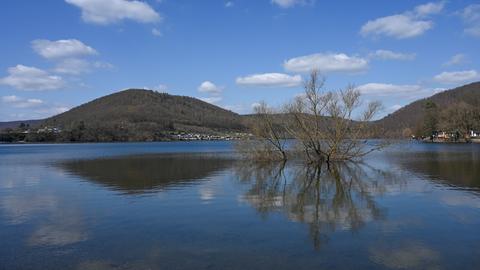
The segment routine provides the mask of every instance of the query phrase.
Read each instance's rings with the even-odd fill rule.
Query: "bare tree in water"
[[[378,102],[369,102],[361,112],[361,93],[351,84],[344,89],[339,91],[324,91],[324,78],[319,76],[317,72],[312,71],[308,80],[304,84],[304,95],[297,98],[286,106],[286,113],[291,116],[286,128],[292,136],[297,140],[307,159],[311,162],[324,162],[358,159],[379,148],[384,146],[383,143],[368,145],[367,139],[374,134],[370,122],[383,106]],[[359,115],[357,119],[353,119],[355,115]]]
[[[361,94],[352,84],[339,91],[328,91],[324,89],[325,79],[319,75],[317,71],[312,71],[309,77],[304,84],[304,93],[285,106],[283,113],[280,114],[269,108],[265,103],[261,103],[256,109],[256,115],[251,126],[253,134],[259,139],[260,146],[254,147],[256,153],[262,156],[270,157],[269,160],[280,159],[287,160],[284,138],[292,138],[296,140],[298,153],[302,154],[310,163],[318,163],[336,161],[355,160],[361,158],[369,153],[385,146],[384,142],[379,141],[375,142],[365,140],[372,137],[374,133],[373,126],[370,122],[382,108],[380,102],[370,102],[364,106],[361,102]]]
[[[250,128],[256,139],[240,143],[237,147],[241,152],[246,154],[251,158],[258,161],[287,160],[285,134],[286,134],[284,126],[279,123],[276,120],[279,114],[272,108],[268,107],[265,102],[261,102],[259,105],[254,107],[255,114],[249,123]]]

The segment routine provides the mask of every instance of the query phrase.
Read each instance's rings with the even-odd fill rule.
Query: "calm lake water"
[[[480,269],[480,144],[461,145],[402,143],[370,156],[361,164],[346,164],[320,168],[307,167],[295,162],[265,166],[246,163],[234,158],[230,142],[187,142],[183,143],[83,144],[73,145],[0,145],[0,269],[350,269]]]

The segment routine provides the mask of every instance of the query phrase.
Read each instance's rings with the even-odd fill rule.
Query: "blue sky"
[[[249,113],[255,103],[264,100],[277,107],[302,92],[302,81],[311,69],[316,68],[327,77],[326,88],[336,90],[354,83],[362,93],[365,100],[381,100],[384,105],[384,115],[417,99],[470,82],[480,80],[480,3],[476,1],[397,1],[251,0],[189,0],[150,0],[146,1],[116,0],[20,0],[3,2],[0,19],[0,34],[3,38],[0,46],[0,121],[45,118],[96,98],[127,88],[146,88],[173,94],[193,96],[240,113]]]

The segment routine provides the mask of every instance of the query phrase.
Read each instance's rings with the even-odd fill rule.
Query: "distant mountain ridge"
[[[178,132],[190,132],[208,134],[227,132],[248,131],[248,123],[253,119],[255,115],[241,115],[192,97],[171,95],[150,90],[136,89],[129,89],[98,98],[68,111],[44,120],[35,120],[4,122],[0,122],[0,129],[11,128],[16,128],[22,123],[28,124],[32,127],[57,127],[68,133],[62,140],[67,141],[146,141],[166,139],[167,134]],[[377,121],[372,122],[372,127],[380,131],[378,137],[403,137],[405,129],[413,130],[423,122],[425,114],[425,103],[434,102],[439,108],[445,108],[461,102],[480,109],[480,81],[436,94],[430,97],[415,101]],[[279,115],[279,121],[284,121],[285,116]]]
[[[461,102],[472,106],[480,108],[480,82],[475,82],[469,84],[435,94],[433,96],[415,101],[407,105],[377,121],[373,122],[374,125],[381,128],[386,136],[391,137],[402,137],[402,132],[407,129],[415,130],[418,125],[421,125],[425,116],[425,104],[428,102],[433,102],[440,108],[445,108]]]
[[[20,121],[22,120],[16,121],[12,121],[0,122],[0,131],[6,129],[10,128],[13,129],[19,127],[22,123],[26,125],[28,125],[33,128],[38,127],[44,120],[45,119],[41,119],[39,120],[26,120]]]

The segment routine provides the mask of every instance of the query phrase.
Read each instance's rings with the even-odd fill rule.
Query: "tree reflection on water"
[[[390,185],[404,186],[405,182],[393,173],[382,171],[361,163],[341,163],[318,166],[311,166],[295,163],[280,163],[254,164],[246,162],[238,164],[235,168],[236,175],[241,182],[249,184],[249,188],[243,199],[252,205],[263,217],[272,212],[279,211],[287,215],[290,220],[308,224],[311,237],[315,248],[319,249],[324,242],[328,241],[328,235],[338,230],[347,230],[355,232],[365,225],[368,221],[385,219],[386,211],[376,203],[375,198],[385,193]]]

